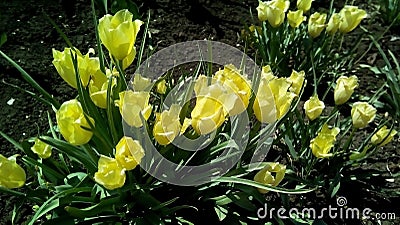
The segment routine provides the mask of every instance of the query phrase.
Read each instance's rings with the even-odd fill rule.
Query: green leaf
[[[314,189],[287,189],[278,187],[274,187],[269,185],[264,185],[260,183],[250,180],[240,178],[232,177],[221,177],[216,179],[212,181],[215,182],[223,182],[230,183],[243,184],[257,188],[258,188],[274,192],[290,194],[301,194],[308,193],[314,191]]]
[[[7,40],[7,36],[5,32],[3,32],[0,36],[0,48]]]
[[[108,198],[102,199],[100,202],[92,206],[86,208],[80,209],[76,207],[68,206],[65,207],[65,210],[71,215],[77,218],[85,218],[95,216],[100,214],[101,213],[106,212],[110,212],[115,213],[115,210],[114,205],[117,203],[121,202],[121,200],[120,196],[116,196],[118,197]]]
[[[215,206],[214,208],[219,219],[219,221],[223,221],[226,218],[228,211],[227,209],[221,206]]]
[[[0,131],[0,135],[3,137],[9,142],[13,145],[18,149],[24,152],[25,152],[23,147],[16,141],[4,133]]]

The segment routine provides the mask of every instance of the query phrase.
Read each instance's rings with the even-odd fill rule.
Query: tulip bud
[[[99,160],[98,163],[98,171],[95,173],[94,178],[97,183],[104,186],[106,189],[111,190],[122,187],[124,185],[126,178],[125,169],[121,166],[118,163],[116,159],[101,155]]]
[[[125,136],[120,139],[120,140],[116,146],[116,150],[115,157],[120,166],[127,170],[131,170],[135,168],[139,163],[140,165],[141,160],[144,156],[144,151],[142,147],[138,141],[134,140],[130,137]]]
[[[311,6],[313,0],[297,0],[297,4],[296,4],[298,9],[303,11],[304,12],[308,12],[310,10]]]
[[[348,77],[344,76],[339,77],[336,82],[336,86],[334,90],[334,100],[336,105],[340,105],[346,103],[350,98],[353,93],[355,88],[358,87],[358,81],[357,77],[353,75],[353,76]]]
[[[284,21],[285,16],[285,12],[288,10],[290,3],[289,1],[279,0],[271,0],[273,1],[263,2],[259,1],[259,5],[257,8],[258,13],[258,17],[260,21],[264,21],[268,20],[268,21],[272,27],[279,27]]]
[[[308,26],[308,31],[311,37],[314,38],[318,37],[326,26],[325,24],[327,15],[325,14],[321,14],[317,12],[310,16]]]
[[[262,184],[274,186],[274,187],[278,185],[283,179],[285,175],[286,167],[285,165],[278,163],[272,162],[268,162],[266,166],[258,172],[256,174],[254,177],[254,181],[258,182]],[[258,187],[258,191],[263,194],[267,193],[269,191]]]
[[[150,116],[152,111],[152,106],[148,104],[150,96],[149,92],[138,92],[130,90],[124,91],[119,93],[119,100],[116,100],[116,104],[119,108],[122,117],[129,126],[139,127],[143,126],[142,119],[141,121],[140,112],[146,121]]]
[[[181,126],[179,118],[181,108],[178,104],[173,104],[169,110],[166,110],[157,116],[156,122],[153,128],[153,135],[157,142],[162,145],[167,145],[172,142],[175,138],[180,132],[181,130]]]
[[[332,35],[336,33],[339,28],[340,21],[341,19],[339,14],[337,13],[333,13],[330,18],[328,22],[328,24],[326,28],[326,32],[330,35]]]
[[[352,31],[353,30],[360,24],[361,20],[367,17],[367,14],[365,10],[360,9],[359,10],[357,6],[350,6],[346,5],[339,13],[341,18],[341,21],[339,25],[339,31],[344,34]]]
[[[292,28],[296,28],[296,27],[300,26],[300,25],[306,18],[307,17],[303,16],[303,11],[301,10],[293,11],[289,10],[288,14],[287,12],[287,17],[289,24]]]
[[[321,101],[319,99],[317,95],[315,95],[305,102],[304,107],[305,112],[307,116],[310,120],[313,120],[319,117],[325,107],[324,103]]]
[[[134,45],[136,40],[137,35],[143,22],[139,20],[132,21],[134,15],[125,9],[118,11],[114,16],[108,14],[102,17],[99,21],[98,27],[99,35],[100,39],[103,44],[114,57],[119,60],[124,60],[127,56],[126,62],[124,66],[127,67],[132,58],[134,58],[135,49]]]
[[[70,143],[74,145],[81,145],[85,144],[90,141],[93,134],[90,130],[91,128],[89,124],[84,115],[82,107],[79,101],[75,99],[63,103],[59,109],[56,113],[56,118],[57,122],[60,132],[64,138],[66,140]],[[94,127],[94,120],[88,116],[88,117]]]
[[[321,130],[318,134],[316,138],[312,139],[310,143],[310,147],[314,156],[318,158],[326,158],[332,156],[332,155],[333,154],[329,153],[330,149],[334,146],[334,142],[336,141],[336,137],[337,135],[340,131],[340,129],[335,127],[331,129],[329,129],[327,124],[324,124]]]
[[[31,150],[35,153],[41,158],[45,159],[50,157],[52,153],[51,148],[51,146],[43,142],[38,138],[36,138],[34,144],[31,148]]]
[[[371,105],[366,102],[358,102],[354,103],[351,110],[351,114],[354,128],[363,128],[367,126],[368,124],[374,120],[376,113],[377,110]]]
[[[384,126],[374,134],[371,139],[372,144],[377,145],[380,147],[381,147],[389,143],[394,137],[397,133],[397,131],[393,129],[391,130],[386,128],[388,127]]]
[[[10,156],[12,157],[6,158],[0,154],[0,186],[9,189],[17,188],[21,187],[25,184],[26,178],[26,174],[22,167],[17,164],[16,161],[16,157],[19,155]]]
[[[161,80],[156,86],[157,93],[161,94],[165,94],[167,90],[166,82],[165,80]]]

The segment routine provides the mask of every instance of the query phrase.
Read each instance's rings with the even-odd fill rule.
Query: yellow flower
[[[294,93],[298,96],[299,95],[303,85],[305,78],[305,72],[303,71],[298,72],[294,70],[292,70],[292,72],[288,80],[291,84],[291,86],[289,90]]]
[[[100,39],[103,44],[114,57],[119,60],[123,60],[127,57],[133,58],[136,50],[134,46],[136,39],[136,37],[143,22],[139,20],[132,21],[134,15],[125,9],[118,11],[114,16],[108,14],[102,17],[99,21],[98,27],[99,35]],[[127,67],[127,66],[131,60],[129,58],[124,66]]]
[[[340,105],[346,103],[350,98],[353,93],[355,88],[358,87],[358,81],[357,77],[353,75],[354,76],[346,77],[348,76],[343,76],[339,77],[336,83],[336,86],[334,90],[334,100],[336,105]]]
[[[166,81],[167,80],[161,80],[161,81],[157,83],[156,87],[157,93],[161,94],[165,94],[167,90]]]
[[[101,155],[99,160],[98,163],[98,171],[95,173],[94,178],[97,183],[104,186],[106,189],[111,190],[122,187],[124,184],[126,179],[125,168],[119,165],[116,159]]]
[[[180,132],[181,130],[181,126],[179,118],[181,108],[178,104],[173,104],[169,110],[166,110],[159,114],[157,116],[156,122],[153,128],[153,135],[157,142],[162,145],[167,145],[172,142],[175,138]]]
[[[306,18],[307,17],[303,16],[303,11],[301,10],[293,11],[289,10],[288,14],[287,12],[287,17],[289,24],[292,28],[296,28],[296,27],[300,26],[300,25]]]
[[[34,144],[31,148],[31,150],[35,153],[41,158],[45,159],[50,157],[52,153],[51,148],[51,146],[43,142],[38,138],[36,138]]]
[[[340,21],[341,19],[339,14],[337,13],[333,13],[330,18],[327,25],[326,30],[327,33],[331,35],[336,33],[339,28]]]
[[[136,127],[140,127],[143,126],[142,121],[139,114],[141,113],[146,121],[150,117],[152,109],[152,105],[149,105],[149,100],[150,96],[149,92],[135,92],[131,90],[127,90],[129,91],[124,91],[119,93],[119,97],[120,99],[116,101],[116,104],[119,108],[121,115],[128,125]]]
[[[90,126],[84,115],[82,107],[79,101],[75,99],[64,102],[56,113],[56,118],[57,122],[60,132],[64,138],[66,140],[70,143],[74,145],[80,145],[85,144],[90,141],[93,134],[90,130]],[[88,116],[89,119],[94,127],[94,120]]]
[[[376,113],[377,110],[371,105],[366,102],[358,102],[354,103],[351,110],[351,114],[354,128],[363,128],[367,126],[368,124],[374,120]]]
[[[374,134],[371,139],[372,144],[377,145],[380,147],[381,147],[389,143],[394,137],[397,133],[397,131],[393,129],[391,131],[385,126],[384,126]]]
[[[325,14],[321,14],[317,12],[310,16],[308,26],[308,32],[312,38],[314,38],[318,37],[326,26],[325,24],[327,15]]]
[[[329,129],[327,124],[324,124],[320,132],[317,136],[316,138],[312,139],[310,143],[310,147],[314,156],[318,158],[326,158],[332,156],[332,153],[329,153],[330,149],[334,146],[334,142],[336,141],[336,137],[337,135],[340,131],[340,129],[335,127],[331,129]]]
[[[284,21],[285,16],[285,12],[288,10],[290,3],[289,1],[281,0],[274,0],[270,1],[264,2],[259,1],[259,5],[257,8],[258,13],[258,17],[260,21],[264,21],[268,20],[268,21],[272,27],[279,27]]]
[[[197,133],[202,135],[207,134],[212,132],[222,125],[225,120],[226,112],[222,103],[217,99],[211,96],[198,96],[196,99],[196,104],[191,114],[192,119],[191,124],[194,129]]]
[[[296,4],[298,9],[302,10],[304,12],[308,12],[310,10],[311,6],[313,0],[297,0],[297,4]]]
[[[360,23],[362,19],[366,18],[367,14],[365,10],[360,9],[359,10],[357,6],[350,6],[346,5],[339,13],[341,20],[341,21],[339,25],[339,31],[342,33],[346,33],[350,32],[356,28]]]
[[[78,49],[65,48],[63,52],[58,51],[52,48],[53,58],[52,62],[60,76],[72,87],[76,89],[77,88],[76,75],[71,53],[77,58],[77,63],[79,75],[81,80],[82,86],[87,87],[90,77],[99,67],[99,62],[98,58],[90,57],[89,58],[89,54],[95,52],[91,48],[88,53],[84,56],[83,56]]]
[[[313,120],[319,117],[325,107],[324,103],[321,101],[319,99],[317,95],[313,95],[310,99],[305,102],[304,107],[305,112],[307,116],[310,120]]]
[[[9,189],[22,187],[25,183],[26,179],[26,174],[22,167],[17,164],[16,161],[16,157],[19,155],[10,156],[12,157],[6,158],[0,154],[0,186]]]
[[[125,136],[120,139],[120,140],[116,146],[116,150],[115,157],[120,166],[127,170],[131,170],[135,168],[139,163],[140,165],[141,160],[144,156],[144,151],[142,147],[138,141],[134,140],[130,137]]]
[[[149,92],[153,84],[152,83],[151,79],[147,78],[144,77],[139,74],[135,74],[133,79],[132,86],[133,86],[133,90],[138,92],[142,91],[146,91]]]
[[[109,83],[109,77],[118,72],[115,71],[111,72],[108,68],[106,72],[107,76],[100,71],[102,70],[98,70],[92,77],[89,84],[89,92],[91,99],[96,106],[105,109],[107,108],[107,91]],[[111,88],[115,86],[116,84],[116,80],[113,76],[112,81]]]
[[[283,117],[289,109],[293,99],[297,95],[289,91],[291,84],[286,78],[278,78],[274,76],[270,70],[269,66],[263,68],[261,78],[258,90],[255,101],[253,107],[254,112],[258,120],[263,123],[271,123]]]
[[[254,177],[254,181],[267,185],[276,186],[282,181],[285,175],[286,167],[285,165],[278,163],[272,162],[268,162],[265,167],[258,172],[256,174]],[[269,191],[258,187],[258,191],[263,194],[267,193]]]

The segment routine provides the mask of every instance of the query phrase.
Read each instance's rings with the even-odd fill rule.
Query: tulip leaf
[[[3,32],[0,36],[0,48],[7,40],[7,36],[5,32]]]
[[[110,212],[115,213],[114,204],[120,202],[121,198],[118,196],[111,198],[103,199],[98,203],[92,206],[82,209],[70,206],[66,206],[65,209],[69,214],[75,217],[80,218],[85,218],[95,216],[101,213],[106,212]]]

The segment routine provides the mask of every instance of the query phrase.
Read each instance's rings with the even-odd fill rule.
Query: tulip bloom
[[[313,0],[297,0],[297,4],[296,4],[298,9],[303,11],[304,12],[308,12],[310,10],[311,6]]]
[[[259,1],[259,5],[257,8],[258,13],[258,17],[260,21],[264,21],[268,20],[268,21],[272,27],[279,27],[284,21],[285,16],[285,12],[288,10],[290,3],[289,1],[281,0],[274,0],[270,1],[264,2]]]
[[[77,63],[79,75],[81,80],[82,86],[87,87],[90,77],[94,72],[100,68],[100,66],[98,58],[90,57],[89,58],[89,54],[94,52],[92,48],[87,54],[83,56],[78,49],[65,48],[63,52],[58,51],[52,48],[53,58],[52,62],[57,71],[62,78],[73,88],[77,89],[76,75],[73,61],[71,51],[77,59]]]
[[[140,112],[146,121],[150,116],[152,111],[152,106],[148,104],[150,96],[149,92],[135,92],[131,90],[127,90],[129,91],[124,91],[119,93],[119,97],[120,99],[116,101],[116,104],[119,108],[121,115],[128,125],[136,127],[144,126],[140,117]]]
[[[140,165],[141,160],[144,156],[144,151],[142,147],[138,141],[134,140],[130,137],[125,136],[120,139],[120,140],[116,146],[116,150],[115,157],[120,166],[127,170],[131,170],[135,168],[139,163]]]
[[[350,6],[346,5],[339,13],[340,17],[341,17],[341,21],[339,25],[339,31],[344,34],[352,31],[353,30],[360,24],[361,20],[367,17],[367,14],[365,10],[360,9],[359,10],[357,6]]]
[[[313,120],[319,117],[325,107],[324,103],[321,101],[319,99],[317,95],[313,95],[310,99],[305,102],[304,107],[305,112],[307,116],[310,120]]]
[[[293,11],[289,10],[288,14],[287,12],[287,17],[289,24],[292,28],[297,28],[306,18],[307,17],[303,16],[303,11],[301,10]]]
[[[314,38],[318,37],[326,26],[325,24],[327,15],[325,14],[321,14],[317,12],[310,16],[308,26],[308,32],[312,38]]]
[[[366,102],[358,102],[354,103],[351,110],[351,114],[354,128],[363,128],[367,126],[368,124],[374,120],[376,113],[377,110],[371,105]]]
[[[332,155],[333,154],[329,153],[330,149],[334,146],[334,142],[336,141],[336,137],[337,135],[340,131],[340,129],[335,127],[331,129],[329,129],[327,124],[324,124],[321,130],[318,134],[316,138],[312,139],[310,143],[310,147],[314,156],[318,158],[326,158],[332,156]]]
[[[384,126],[374,134],[371,138],[371,140],[372,144],[377,145],[380,147],[381,147],[389,143],[394,137],[397,133],[397,131],[393,129],[391,131],[385,126]]]
[[[145,91],[149,92],[153,84],[151,80],[152,79],[146,78],[144,77],[139,74],[135,74],[133,79],[132,86],[134,91],[138,92]]]
[[[101,72],[101,70],[96,71],[96,73],[92,75],[92,79],[90,80],[89,87],[89,92],[91,99],[96,106],[100,108],[106,109],[107,107],[107,92],[109,84],[109,77],[114,75],[112,73],[108,68],[107,70],[107,76]],[[116,80],[113,76],[112,81],[111,88],[116,85]]]
[[[134,15],[125,9],[118,11],[114,16],[108,14],[102,17],[99,21],[98,28],[100,40],[110,53],[112,55],[119,60],[123,60],[128,57],[127,61],[125,65],[129,64],[130,59],[134,58],[136,51],[134,46],[136,39],[136,37],[143,22],[139,20],[132,21]]]
[[[197,133],[202,135],[207,134],[212,132],[222,125],[225,120],[226,110],[221,102],[217,99],[211,96],[198,96],[196,99],[196,104],[191,114],[192,119],[191,124],[194,129]]]
[[[298,96],[299,95],[303,85],[305,78],[305,72],[303,71],[298,72],[294,70],[292,70],[292,72],[290,76],[287,80],[291,83],[291,86],[289,90],[294,93]]]
[[[25,184],[26,178],[26,174],[22,167],[20,166],[16,163],[16,159],[17,155],[12,156],[8,158],[6,158],[2,155],[0,153],[0,186],[9,189],[17,188],[21,187]]]
[[[353,93],[355,88],[358,87],[358,81],[357,77],[353,75],[353,76],[348,77],[344,76],[339,77],[337,81],[336,82],[336,86],[334,90],[334,100],[336,105],[340,105],[346,103],[350,98]]]
[[[98,171],[95,173],[94,178],[97,183],[104,186],[106,189],[111,190],[122,187],[124,184],[126,179],[125,168],[124,168],[118,163],[116,159],[101,155],[99,160],[98,163]]]
[[[50,157],[52,153],[51,148],[51,146],[45,143],[38,138],[36,138],[34,144],[31,148],[31,150],[35,153],[41,158],[45,159]]]
[[[339,26],[341,19],[339,14],[337,13],[333,13],[330,18],[329,20],[326,28],[326,32],[330,35],[335,34],[339,28]]]
[[[254,181],[267,185],[276,186],[282,181],[285,175],[286,167],[285,165],[278,163],[272,162],[270,162],[254,176]],[[258,191],[263,194],[267,193],[269,191],[258,187]]]
[[[90,141],[93,134],[89,129],[91,128],[89,124],[84,115],[82,107],[79,101],[75,99],[63,103],[59,109],[56,113],[56,118],[57,122],[60,132],[64,138],[66,140],[70,143],[74,145],[81,145],[85,144]],[[94,120],[88,116],[88,117],[94,127]]]
[[[179,133],[180,133],[181,127],[179,116],[181,108],[178,104],[173,104],[169,110],[166,110],[159,114],[157,116],[156,122],[153,128],[153,135],[157,142],[162,145],[167,145],[172,142]]]

